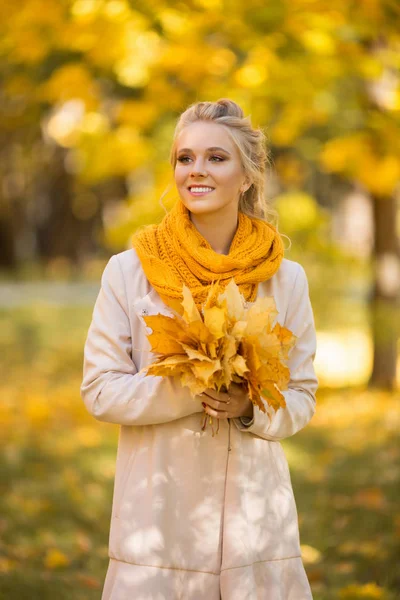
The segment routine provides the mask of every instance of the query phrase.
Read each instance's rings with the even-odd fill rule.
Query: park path
[[[0,284],[0,308],[14,308],[41,303],[52,304],[57,306],[70,305],[82,306],[93,305],[99,291],[100,283],[84,282],[50,282],[46,281],[28,282],[18,282],[2,281]]]

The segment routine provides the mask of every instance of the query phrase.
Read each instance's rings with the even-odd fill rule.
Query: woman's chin
[[[208,199],[204,197],[200,197],[196,198],[192,198],[188,199],[186,198],[182,199],[183,203],[190,212],[196,215],[202,215],[210,213],[217,213],[223,208],[219,203],[214,200]]]

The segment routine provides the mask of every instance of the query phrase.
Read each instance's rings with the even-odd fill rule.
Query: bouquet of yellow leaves
[[[158,355],[154,363],[144,369],[147,375],[176,377],[182,385],[188,387],[193,397],[209,389],[228,391],[232,382],[242,385],[248,393],[250,399],[261,411],[267,412],[262,398],[277,411],[280,407],[284,408],[287,404],[281,391],[286,389],[291,374],[285,363],[289,352],[296,342],[297,337],[289,330],[278,323],[273,326],[274,319],[278,314],[273,296],[260,298],[248,306],[233,278],[223,292],[218,294],[218,283],[213,283],[202,309],[198,309],[188,287],[183,285],[182,315],[174,311],[174,317],[162,315],[144,316],[145,324],[153,330],[148,336],[153,353]]]

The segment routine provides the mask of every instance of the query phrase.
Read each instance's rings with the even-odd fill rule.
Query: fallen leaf
[[[371,509],[380,510],[386,509],[387,505],[387,501],[380,487],[367,487],[369,488],[362,489],[357,492],[353,498],[353,503],[360,506]]]
[[[49,549],[46,553],[45,557],[44,562],[45,567],[49,569],[55,569],[66,566],[70,562],[68,558],[64,553],[54,547],[53,549]]]

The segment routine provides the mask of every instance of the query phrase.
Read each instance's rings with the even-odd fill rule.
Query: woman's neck
[[[206,239],[216,253],[221,254],[228,255],[230,247],[236,232],[238,223],[238,215],[236,211],[236,214],[230,215],[218,215],[218,216],[211,214],[197,214],[189,213],[189,216],[193,224],[201,235]]]

